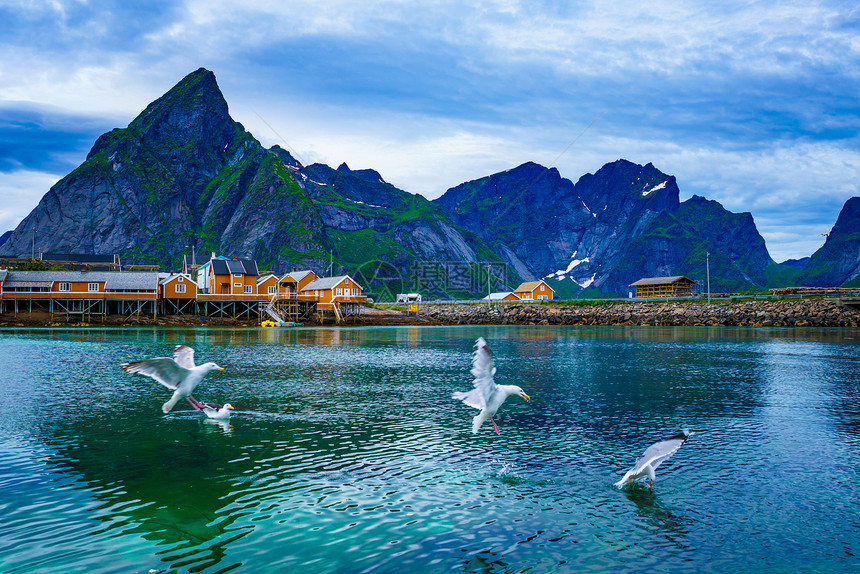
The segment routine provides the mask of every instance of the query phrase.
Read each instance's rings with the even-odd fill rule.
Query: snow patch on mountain
[[[646,185],[642,192],[642,197],[646,197],[650,195],[654,192],[665,188],[668,181],[667,180],[649,189]]]

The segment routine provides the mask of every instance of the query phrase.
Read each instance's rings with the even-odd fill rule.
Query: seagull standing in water
[[[190,404],[194,405],[194,399],[190,395],[205,375],[212,370],[224,371],[224,369],[213,362],[208,362],[198,366],[194,366],[194,352],[192,348],[182,345],[177,345],[174,350],[173,358],[161,357],[126,363],[121,364],[121,368],[127,373],[138,373],[152,378],[174,392],[172,396],[162,407],[163,412],[167,413],[183,398],[187,398]]]
[[[489,419],[492,423],[496,433],[500,435],[500,430],[492,418],[509,395],[518,395],[528,402],[530,398],[518,385],[497,385],[494,380],[495,370],[492,354],[485,340],[479,336],[473,348],[471,373],[475,378],[473,383],[475,388],[468,392],[454,392],[452,398],[463,401],[467,405],[482,411],[472,419],[472,432],[476,434],[484,422]]]
[[[657,467],[675,453],[686,441],[692,433],[685,429],[680,433],[666,440],[657,443],[647,448],[643,454],[637,459],[633,468],[626,472],[623,478],[613,485],[619,488],[622,488],[636,479],[647,476],[650,480],[649,487],[652,487],[655,479],[655,471]]]
[[[229,402],[223,405],[216,403],[198,401],[189,395],[186,399],[191,405],[196,410],[202,411],[208,418],[213,419],[225,420],[229,418],[234,407]]]

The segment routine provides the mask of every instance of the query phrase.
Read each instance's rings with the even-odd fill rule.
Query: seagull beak
[[[231,404],[229,407],[229,410],[234,410],[234,408]]]
[[[217,370],[222,371],[226,370],[222,367],[218,367]]]
[[[521,395],[523,399],[527,402],[530,400],[529,394],[523,393]]]

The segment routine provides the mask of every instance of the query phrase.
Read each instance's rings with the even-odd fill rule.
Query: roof
[[[271,278],[273,278],[278,279],[275,275],[271,273],[267,273],[266,275],[260,276],[257,279],[257,284],[259,284],[266,281]]]
[[[303,288],[302,291],[332,289],[346,279],[350,279],[358,288],[362,288],[352,278],[347,275],[342,276],[328,277],[316,279]]]
[[[542,280],[537,281],[525,282],[520,285],[514,292],[531,292],[541,284],[544,284],[550,291],[554,291],[546,282]]]
[[[71,271],[10,271],[7,279],[6,286],[10,281],[17,282],[45,282],[49,283],[58,282],[105,282],[105,290],[156,290],[158,283],[158,272],[117,272],[101,271],[93,272]]]
[[[681,282],[688,282],[695,285],[697,282],[684,276],[668,276],[666,277],[660,277],[644,278],[630,284],[629,286],[640,286],[664,284],[669,284]]]
[[[0,282],[2,282],[6,279],[7,275],[8,272],[5,270],[0,270]]]
[[[4,287],[9,288],[51,288],[52,282],[50,281],[7,281],[4,283]]]
[[[225,275],[229,274],[258,276],[258,270],[256,262],[249,260],[231,260],[213,259],[211,261],[214,274],[219,275]]]
[[[158,285],[158,275],[154,272],[137,272],[133,273],[115,273],[110,276],[106,282],[105,287],[105,291],[124,290],[133,290],[137,291],[148,290],[156,290]]]
[[[190,274],[176,273],[178,274],[170,274],[166,276],[161,276],[164,274],[159,274],[159,283],[163,285],[171,282],[181,277],[181,278],[190,282],[194,282],[193,281]]]
[[[9,271],[8,281],[42,281],[53,282],[57,281],[68,282],[105,282],[109,276],[121,273],[119,272],[95,271],[86,272],[82,271]]]
[[[292,279],[296,282],[300,281],[308,275],[314,273],[313,271],[309,270],[305,270],[301,271],[294,271],[287,273],[281,277],[280,281],[282,281],[288,277]]]
[[[42,253],[40,258],[44,261],[66,262],[107,264],[111,265],[116,263],[116,255],[85,254],[51,253]]]
[[[496,292],[492,293],[485,297],[481,300],[502,300],[506,297],[513,294],[513,292]]]

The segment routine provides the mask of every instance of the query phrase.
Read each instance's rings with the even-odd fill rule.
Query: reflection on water
[[[411,566],[429,572],[641,571],[737,568],[737,564],[756,564],[757,571],[842,570],[855,566],[860,530],[858,467],[860,441],[857,331],[843,330],[628,328],[404,328],[352,329],[192,329],[0,330],[0,489],[0,571],[266,571],[329,572],[398,571]],[[214,360],[228,369],[205,379],[194,396],[237,406],[230,421],[208,420],[185,406],[165,416],[159,411],[168,391],[153,381],[121,373],[119,362],[168,354],[179,342],[194,347],[199,360]],[[451,392],[468,388],[471,344],[478,335],[487,338],[495,353],[498,382],[521,385],[532,397],[531,403],[507,402],[497,417],[503,433],[470,433],[471,411],[450,398]],[[697,432],[658,472],[654,489],[620,490],[612,487],[643,449],[683,428]]]

